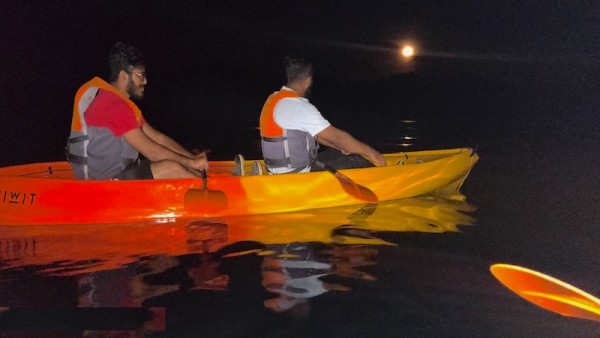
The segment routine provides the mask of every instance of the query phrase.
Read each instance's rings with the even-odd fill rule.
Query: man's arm
[[[333,144],[327,141],[328,140],[322,137],[318,134],[316,135],[318,143],[327,147],[338,149],[344,153],[346,153],[344,150],[340,149]],[[323,129],[322,133],[324,131]]]
[[[157,142],[147,135],[142,128],[135,128],[123,134],[126,141],[135,149],[151,161],[155,162],[163,160],[170,160],[178,162],[186,167],[200,170],[208,168],[205,154],[188,156],[177,152]]]
[[[155,142],[175,152],[188,157],[193,158],[197,156],[193,154],[186,149],[171,138],[157,130],[145,121],[141,128],[146,135]]]
[[[329,147],[335,148],[345,153],[349,153],[358,154],[363,156],[376,165],[385,166],[386,162],[382,154],[371,147],[359,141],[348,133],[335,127],[330,125],[316,135],[319,143]]]

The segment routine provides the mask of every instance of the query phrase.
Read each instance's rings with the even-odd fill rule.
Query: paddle
[[[370,203],[377,203],[379,202],[378,198],[373,191],[364,186],[360,185],[356,183],[348,177],[326,164],[322,162],[314,160],[314,164],[333,174],[338,180],[342,187],[346,192],[356,198],[366,201]]]
[[[493,264],[490,269],[492,274],[504,285],[511,290],[527,300],[541,307],[565,316],[587,319],[596,321],[600,321],[600,299],[593,296],[571,285],[545,274],[518,266],[505,264]]]
[[[202,183],[202,189],[189,189],[184,196],[184,206],[187,211],[209,213],[220,211],[227,208],[228,204],[227,196],[224,192],[216,190],[208,190],[207,180],[208,181],[206,170],[201,170]]]

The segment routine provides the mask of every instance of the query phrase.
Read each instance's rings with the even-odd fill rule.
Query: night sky
[[[595,1],[300,1],[4,1],[0,1],[0,66],[3,75],[0,84],[0,165],[17,164],[26,161],[62,160],[61,149],[68,134],[73,96],[78,87],[95,75],[105,76],[108,50],[115,41],[124,41],[137,46],[144,52],[148,65],[149,84],[141,108],[154,126],[186,142],[205,131],[207,125],[221,133],[226,127],[213,127],[220,121],[251,126],[255,121],[266,96],[283,83],[282,58],[291,51],[303,52],[312,59],[315,69],[315,92],[328,93],[341,83],[377,81],[410,71],[416,74],[495,70],[497,77],[513,77],[520,71],[509,71],[514,65],[541,70],[532,76],[544,77],[549,69],[575,79],[595,80],[599,63],[597,55],[600,50],[600,4]],[[419,56],[409,68],[399,60],[397,48],[405,40],[417,45]],[[213,143],[210,137],[199,136],[198,146]]]

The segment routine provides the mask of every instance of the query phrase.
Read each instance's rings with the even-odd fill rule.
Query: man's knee
[[[154,178],[174,178],[185,177],[188,172],[184,166],[177,162],[170,160],[162,160],[164,161],[154,162],[151,164],[151,168]]]
[[[141,160],[137,160],[131,163],[120,173],[114,177],[114,179],[121,180],[146,180],[154,178],[151,167],[151,163],[146,159]]]

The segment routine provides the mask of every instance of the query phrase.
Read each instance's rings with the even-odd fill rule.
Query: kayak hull
[[[38,163],[0,168],[0,225],[116,223],[138,221],[153,219],[158,221],[184,217],[199,218],[286,212],[365,203],[348,194],[334,175],[328,172],[319,172],[296,174],[248,176],[232,176],[234,161],[214,161],[209,163],[207,190],[203,188],[202,179],[137,180],[129,181],[107,180],[75,180],[68,162],[56,162]],[[446,190],[458,190],[479,158],[470,148],[449,149],[385,154],[387,166],[381,167],[341,170],[339,171],[357,183],[373,191],[381,201],[421,196]],[[253,160],[245,163],[248,173]],[[190,200],[190,192],[196,192],[195,198]]]

